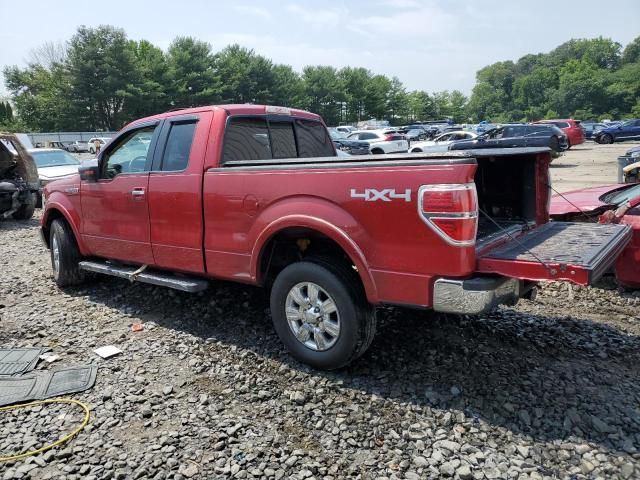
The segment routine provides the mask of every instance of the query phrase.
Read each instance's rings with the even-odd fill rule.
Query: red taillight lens
[[[477,231],[477,223],[478,211],[475,184],[447,184],[429,185],[421,187],[419,191],[419,212],[422,219],[442,238],[449,243],[460,246],[474,244]]]
[[[457,242],[464,242],[476,239],[475,238],[476,232],[476,218],[453,219],[445,218],[432,218],[431,221],[447,236]]]
[[[432,190],[424,189],[423,194],[422,211],[426,213],[449,213],[468,212],[476,210],[475,201],[475,192],[469,189],[461,190]]]

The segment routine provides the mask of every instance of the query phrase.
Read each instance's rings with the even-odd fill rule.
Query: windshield
[[[79,161],[65,151],[59,150],[53,151],[31,152],[32,155],[36,163],[38,168],[70,165],[76,166],[81,164]]]
[[[344,139],[348,136],[344,132],[334,131],[333,130],[329,132],[332,140],[337,140]]]
[[[620,205],[636,197],[640,196],[640,184],[637,184],[623,190],[619,190],[606,194],[602,199],[602,201],[608,204]]]

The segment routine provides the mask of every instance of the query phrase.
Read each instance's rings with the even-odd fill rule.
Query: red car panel
[[[584,131],[580,125],[580,122],[572,119],[550,119],[532,123],[544,123],[557,125],[567,136],[570,146],[578,145],[584,143],[586,138]]]
[[[616,206],[609,205],[601,200],[604,195],[631,187],[631,185],[614,184],[573,191],[552,197],[550,214],[552,218],[565,220],[571,218],[576,221],[586,221],[585,215],[615,210]],[[615,219],[617,223],[628,225],[632,228],[632,239],[616,260],[615,269],[616,277],[620,283],[626,286],[636,288],[640,287],[640,196],[631,200],[632,207],[625,211],[621,218]],[[601,221],[605,221],[605,216],[601,216]]]

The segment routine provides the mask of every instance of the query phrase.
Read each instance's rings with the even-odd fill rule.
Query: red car
[[[567,136],[568,142],[568,149],[572,146],[581,144],[585,142],[585,133],[581,125],[581,122],[573,119],[552,119],[548,120],[542,120],[534,123],[540,123],[553,124],[560,128]]]
[[[552,219],[560,221],[591,222],[597,222],[603,224],[624,224],[632,226],[632,239],[615,263],[615,274],[619,283],[630,288],[640,288],[640,184],[612,185],[594,187],[553,196],[551,201],[550,212]]]
[[[338,157],[321,117],[296,109],[254,105],[221,105],[170,112],[132,122],[107,143],[94,163],[81,166],[78,174],[45,185],[41,233],[51,253],[54,280],[62,287],[81,283],[87,270],[191,292],[206,290],[209,279],[223,279],[266,287],[270,290],[272,320],[279,337],[295,358],[319,368],[331,369],[345,365],[364,353],[375,334],[375,305],[396,304],[428,308],[444,313],[479,314],[500,304],[512,303],[531,292],[537,281],[562,280],[588,285],[610,268],[631,237],[630,226],[548,222],[550,151],[546,148],[504,148],[435,153]]]

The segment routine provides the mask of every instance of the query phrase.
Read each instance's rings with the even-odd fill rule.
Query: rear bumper
[[[501,277],[478,277],[464,280],[440,279],[435,281],[433,293],[433,309],[438,312],[458,314],[467,314],[471,315],[480,314],[490,311],[500,304],[514,304],[523,294],[523,282],[516,279]]]

